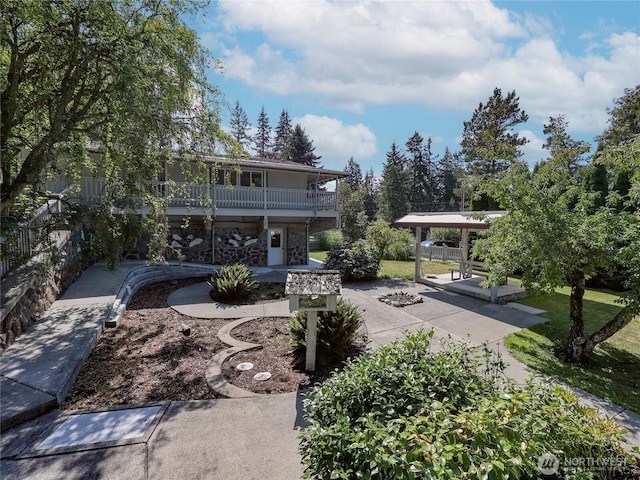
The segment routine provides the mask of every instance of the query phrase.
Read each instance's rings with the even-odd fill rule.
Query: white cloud
[[[526,138],[529,142],[524,145],[521,148],[523,155],[523,160],[527,162],[531,166],[547,158],[548,156],[548,151],[543,148],[545,140],[538,137],[535,133],[530,130],[522,130],[517,133],[522,137]]]
[[[369,105],[412,104],[470,112],[488,98],[496,85],[506,91],[516,90],[521,99],[521,105],[535,122],[542,123],[550,116],[564,114],[573,132],[601,131],[606,125],[606,108],[628,88],[640,83],[640,36],[631,32],[612,34],[596,48],[591,48],[594,38],[584,38],[584,55],[571,55],[559,47],[555,38],[557,31],[548,19],[528,14],[516,16],[486,0],[473,2],[415,1],[334,2],[319,0],[309,2],[273,0],[251,1],[220,1],[218,7],[226,32],[216,37],[216,41],[228,45],[227,49],[218,48],[227,76],[242,81],[254,88],[284,95],[320,95],[331,105],[362,114]],[[254,44],[229,44],[231,37],[249,33]]]
[[[363,124],[345,125],[339,120],[324,116],[306,115],[300,118],[293,118],[292,123],[301,125],[304,129],[316,148],[315,153],[322,156],[320,162],[325,168],[343,170],[351,156],[358,162],[377,153],[376,137],[372,131]]]

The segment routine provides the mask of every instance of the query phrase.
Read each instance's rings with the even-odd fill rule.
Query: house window
[[[224,185],[237,186],[237,173],[235,170],[223,169],[217,169],[215,172],[215,184],[220,185]]]
[[[243,171],[240,177],[240,186],[263,187],[262,176],[262,172],[250,171]]]
[[[263,172],[259,171],[244,171],[239,174],[234,170],[226,169],[217,169],[215,173],[215,184],[219,185],[242,186],[262,188],[263,184]]]

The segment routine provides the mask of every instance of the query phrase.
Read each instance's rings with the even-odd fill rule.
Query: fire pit
[[[414,304],[423,302],[423,297],[418,295],[414,295],[401,291],[399,292],[392,292],[379,297],[378,296],[379,301],[395,307],[402,307]]]

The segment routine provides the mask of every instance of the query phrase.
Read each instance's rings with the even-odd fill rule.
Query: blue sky
[[[360,164],[363,172],[371,168],[379,175],[393,141],[402,147],[415,131],[433,140],[433,152],[441,155],[446,147],[457,152],[464,122],[469,120],[480,102],[486,102],[496,86],[504,92],[515,90],[530,121],[516,129],[530,141],[523,149],[525,159],[531,164],[545,157],[543,127],[550,116],[565,115],[573,138],[591,141],[607,127],[607,108],[629,88],[640,83],[640,1],[419,1],[232,0],[211,2],[206,15],[187,19],[199,34],[202,42],[221,63],[224,70],[210,69],[209,80],[221,90],[225,103],[232,105],[239,101],[253,126],[263,106],[274,129],[283,109],[307,131],[325,168],[342,170],[351,156]],[[223,116],[223,125],[229,125],[228,109]]]

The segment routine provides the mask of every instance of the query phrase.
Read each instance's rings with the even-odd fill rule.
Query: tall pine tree
[[[321,157],[314,154],[315,148],[312,141],[310,140],[305,131],[299,124],[296,124],[292,132],[290,137],[289,160],[298,163],[314,167],[318,167],[319,165],[318,161]]]
[[[372,167],[366,173],[363,179],[363,186],[366,192],[364,208],[365,213],[369,219],[375,219],[377,212],[377,201],[380,188]]]
[[[283,109],[280,115],[279,121],[275,131],[274,150],[275,156],[280,159],[287,159],[289,147],[289,143],[292,131],[291,119],[286,109]]]
[[[408,171],[411,178],[409,196],[409,200],[412,210],[416,211],[427,210],[428,208],[427,204],[430,203],[428,192],[430,188],[430,173],[427,168],[424,160],[424,138],[416,131],[405,144],[408,152]]]
[[[253,140],[257,156],[261,158],[270,158],[273,156],[272,147],[271,130],[268,117],[263,106],[258,117],[257,130]]]
[[[242,147],[245,151],[250,147],[252,140],[249,133],[250,125],[246,113],[238,101],[236,101],[235,105],[231,112],[231,118],[230,123],[231,133],[233,137]]]
[[[362,186],[362,175],[360,165],[355,161],[353,157],[350,157],[344,171],[349,175],[345,180],[348,185],[352,191],[354,191]]]
[[[463,170],[459,156],[451,153],[447,146],[444,153],[440,160],[438,171],[439,179],[439,183],[441,187],[438,200],[442,206],[442,210],[451,211],[455,211],[459,209],[460,205],[460,197],[458,193],[460,189],[459,184],[459,178],[461,177]]]
[[[497,179],[498,175],[506,170],[521,157],[520,147],[529,141],[513,132],[513,128],[528,120],[528,116],[519,106],[519,98],[513,90],[504,97],[500,88],[495,88],[492,95],[486,104],[480,103],[478,107],[474,112],[470,121],[464,122],[463,137],[461,143],[462,148],[461,153],[467,165],[467,170],[475,179],[476,183],[484,182]],[[484,194],[480,200],[474,200],[474,210],[480,210],[493,209],[497,207],[497,203],[489,197]]]
[[[386,162],[383,169],[383,178],[381,184],[381,192],[379,198],[379,216],[389,224],[408,213],[410,208],[409,197],[410,199],[410,178],[406,166],[407,160],[394,141],[391,147],[391,149],[386,155]]]

